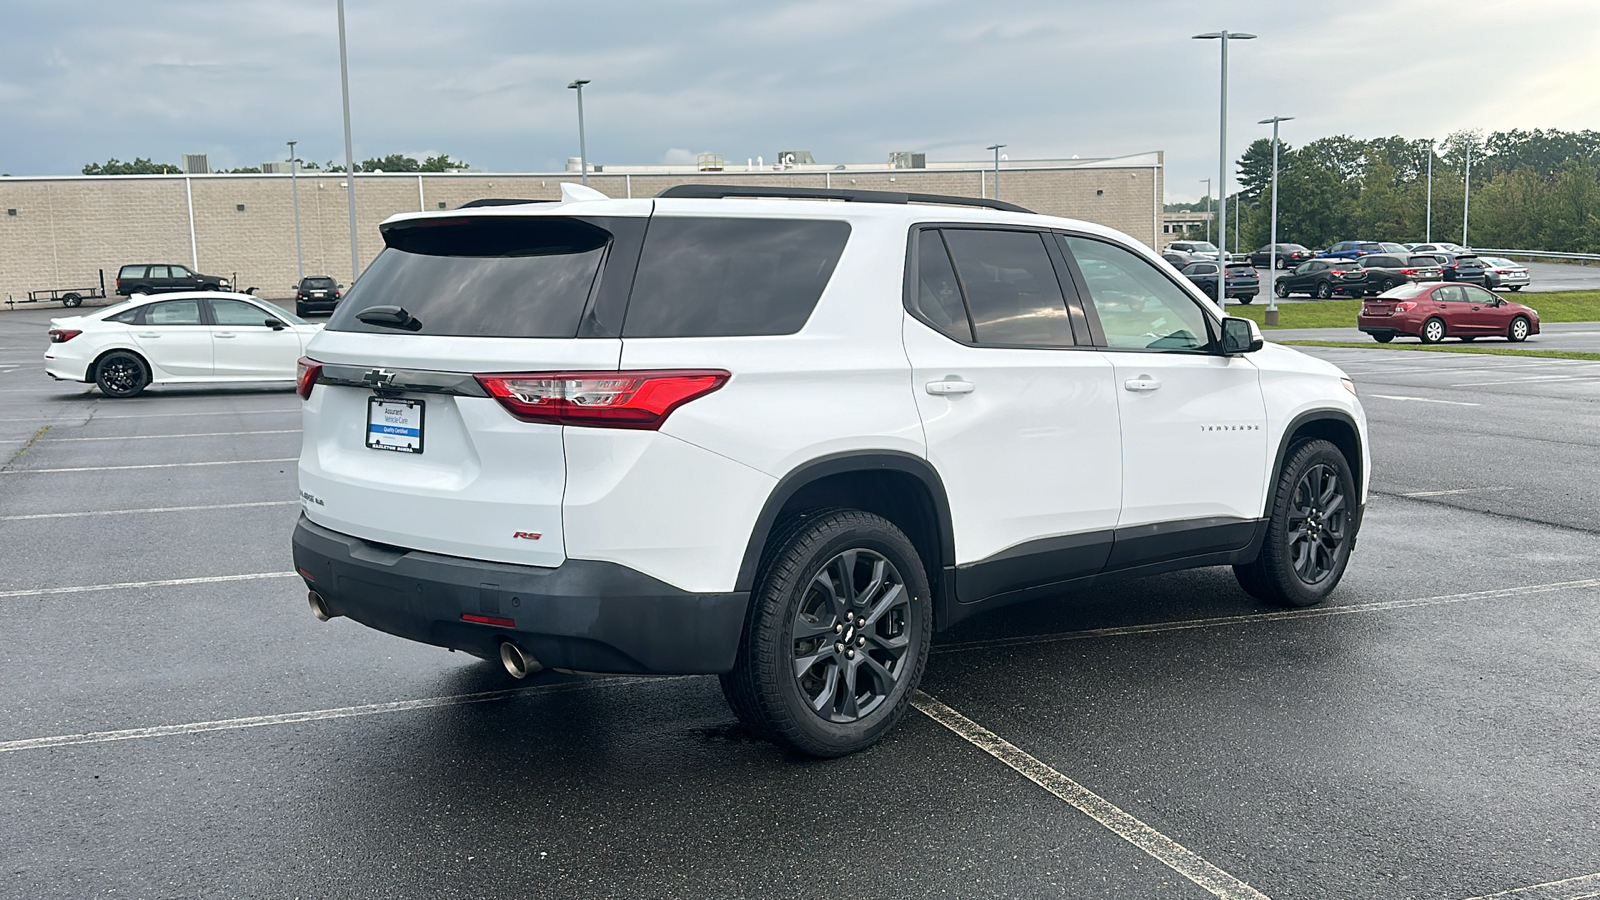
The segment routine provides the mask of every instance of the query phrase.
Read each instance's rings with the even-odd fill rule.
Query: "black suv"
[[[331,276],[306,276],[294,287],[295,293],[296,314],[302,317],[312,312],[334,312],[340,300],[342,284],[337,284]]]
[[[1443,280],[1447,281],[1472,283],[1487,286],[1487,277],[1486,268],[1480,258],[1472,254],[1458,254],[1440,251],[1426,254],[1437,261],[1443,272]]]
[[[1276,263],[1278,269],[1290,269],[1304,261],[1314,258],[1316,253],[1302,245],[1291,243],[1281,243],[1276,245]],[[1273,265],[1273,245],[1268,244],[1248,254],[1251,264],[1258,268],[1267,268]]]
[[[138,264],[122,266],[116,280],[116,291],[117,295],[130,296],[137,293],[150,294],[184,291],[211,290],[231,290],[230,281],[225,278],[196,273],[179,264]]]
[[[1291,272],[1276,279],[1274,291],[1279,298],[1286,298],[1293,294],[1308,294],[1324,300],[1343,293],[1358,297],[1364,290],[1364,278],[1361,274],[1356,260],[1336,258],[1319,258],[1302,263]]]
[[[1390,254],[1372,254],[1357,260],[1357,267],[1363,275],[1363,291],[1368,294],[1379,294],[1406,282],[1439,281],[1444,279],[1443,271],[1438,262],[1432,255],[1407,255],[1403,257]]]
[[[1247,305],[1252,302],[1260,290],[1259,276],[1254,267],[1247,262],[1227,262],[1225,295]],[[1215,297],[1218,268],[1216,260],[1200,260],[1191,261],[1180,272],[1209,297]]]

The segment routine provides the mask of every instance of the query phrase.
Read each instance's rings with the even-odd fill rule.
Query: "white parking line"
[[[1532,383],[1571,380],[1582,376],[1562,374],[1558,375],[1530,376],[1509,380],[1469,382],[1465,383],[1451,384],[1450,387],[1471,387],[1497,385],[1528,384]]]
[[[938,723],[1040,786],[1123,839],[1215,896],[1224,900],[1270,900],[1265,895],[1113,804],[931,696],[919,690],[913,697],[912,705]]]
[[[197,511],[242,508],[299,505],[301,501],[291,500],[289,501],[268,501],[186,506],[68,512],[28,514],[0,516],[0,521],[12,521],[122,515]]]
[[[1596,587],[1600,587],[1600,578],[1585,579],[1428,597],[1324,607],[1318,607],[1140,625],[1085,630],[1044,635],[974,641],[933,647],[930,652],[937,654],[1011,646],[1020,646],[1107,637],[1167,632],[1298,619],[1346,615],[1442,605]]]
[[[319,721],[486,702],[531,694],[551,693],[591,686],[602,682],[599,678],[586,681],[534,686],[493,691],[289,713],[140,728],[78,734],[0,742],[0,753],[108,742]]]
[[[1474,402],[1453,401],[1429,398],[1409,396],[1374,394],[1367,394],[1363,396],[1399,401],[1409,401],[1433,403],[1474,407],[1482,405]]]
[[[127,419],[188,417],[225,415],[248,416],[255,416],[277,414],[300,414],[301,408],[291,409],[235,410],[223,411],[156,413],[120,414],[94,415],[90,422]],[[20,419],[14,421],[58,421],[60,417],[48,418],[35,416],[27,419]],[[89,423],[61,423],[75,427]]]
[[[1470,900],[1513,900],[1583,900],[1600,897],[1600,874],[1592,874],[1554,882],[1541,884],[1470,898]]]
[[[182,578],[109,584],[87,585],[22,590],[0,591],[0,598],[12,598],[145,588],[154,587],[263,580],[280,578],[299,577],[297,572],[280,572]]]
[[[262,463],[273,463],[298,461],[298,457],[212,461],[196,462],[102,466],[0,470],[0,475],[9,475],[51,473],[69,473],[99,471],[110,471],[217,466]]]
[[[1448,490],[1426,491],[1403,493],[1398,495],[1407,498],[1419,498],[1503,491],[1513,489],[1509,487],[1484,487],[1482,488],[1469,488]]]
[[[115,436],[51,438],[47,437],[46,441],[50,443],[98,441],[117,441],[147,439],[186,438],[220,436],[237,436],[300,433],[301,429],[290,429],[243,431],[212,433],[193,433]]]

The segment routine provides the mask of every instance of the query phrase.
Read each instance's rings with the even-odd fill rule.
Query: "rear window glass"
[[[649,224],[623,328],[624,338],[775,335],[794,334],[806,323],[828,282],[847,242],[851,227],[844,221],[819,220],[656,217]]]
[[[326,326],[331,331],[397,333],[395,329],[361,322],[357,315],[374,306],[400,306],[416,320],[418,334],[544,338],[573,338],[611,240],[610,232],[573,217],[495,217],[413,220],[385,230],[386,247],[350,289]]]
[[[145,277],[147,269],[146,265],[130,265],[122,267],[119,276],[121,278],[138,278]]]
[[[310,289],[331,289],[335,287],[336,282],[331,278],[308,277],[302,283],[303,287]]]
[[[1413,266],[1437,266],[1438,262],[1434,257],[1428,256],[1411,256],[1408,263]]]

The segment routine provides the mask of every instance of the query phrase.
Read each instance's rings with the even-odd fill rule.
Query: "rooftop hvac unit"
[[[696,166],[698,171],[720,172],[725,169],[725,159],[722,153],[702,153],[697,156]]]
[[[263,162],[260,167],[263,174],[291,174],[291,163],[287,161],[275,161],[273,162]]]
[[[896,169],[926,168],[926,154],[922,152],[899,151],[890,153],[889,167]]]
[[[788,168],[800,165],[814,165],[815,161],[811,152],[803,150],[795,151],[780,151],[777,160],[778,164],[784,168]]]
[[[206,174],[210,173],[207,154],[182,154],[182,166],[185,174]]]

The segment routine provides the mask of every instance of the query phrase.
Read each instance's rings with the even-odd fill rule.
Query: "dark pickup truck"
[[[126,296],[137,294],[152,294],[183,291],[222,290],[232,290],[229,279],[218,276],[199,274],[180,264],[136,264],[122,266],[116,279],[116,294]]]
[[[1390,254],[1372,254],[1360,258],[1356,264],[1362,275],[1362,290],[1367,294],[1380,294],[1399,285],[1409,282],[1444,281],[1444,271],[1432,255],[1411,255],[1403,257]]]

